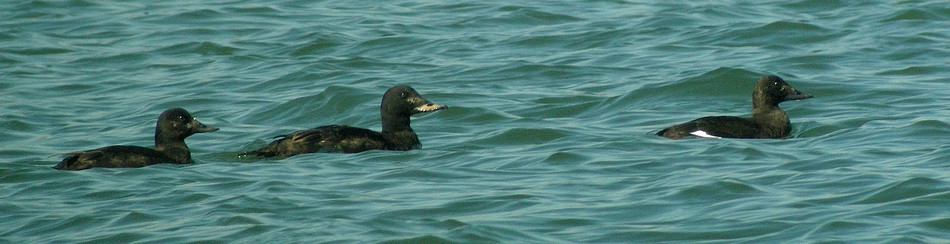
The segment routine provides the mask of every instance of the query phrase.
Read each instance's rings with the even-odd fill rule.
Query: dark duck
[[[729,116],[712,116],[699,118],[688,122],[672,126],[658,132],[657,135],[673,139],[680,139],[688,136],[706,138],[741,138],[754,139],[783,138],[790,133],[791,128],[788,116],[778,105],[784,101],[808,99],[814,96],[798,91],[778,76],[770,75],[763,77],[757,81],[753,93],[752,116],[748,118]]]
[[[297,131],[286,135],[277,136],[278,139],[260,149],[243,153],[240,156],[247,156],[270,157],[275,156],[284,157],[307,153],[330,152],[355,153],[371,150],[399,150],[403,151],[420,148],[421,144],[416,134],[410,126],[410,115],[435,111],[447,108],[446,106],[431,103],[418,94],[414,89],[406,85],[398,85],[387,90],[383,96],[380,108],[382,131],[378,132],[367,129],[352,127],[344,125],[328,125],[306,130]]]
[[[165,111],[159,116],[156,127],[154,148],[121,145],[104,147],[96,149],[66,153],[68,157],[62,160],[54,169],[65,170],[82,170],[96,167],[115,168],[125,168],[142,167],[162,163],[183,164],[192,163],[189,149],[183,140],[196,133],[200,133],[217,131],[218,128],[207,126],[192,117],[190,113],[184,109],[174,108]]]

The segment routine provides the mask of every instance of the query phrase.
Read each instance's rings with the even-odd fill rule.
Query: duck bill
[[[426,104],[419,106],[418,106],[413,109],[417,112],[431,112],[448,108],[447,106],[431,103],[426,103]]]
[[[211,132],[219,130],[219,128],[214,127],[206,125],[200,122],[196,119],[192,121],[191,126],[192,127],[194,132],[197,133],[202,133]]]
[[[798,91],[799,90],[794,90],[794,93],[790,94],[785,97],[785,100],[799,100],[811,98],[813,97],[812,95]]]

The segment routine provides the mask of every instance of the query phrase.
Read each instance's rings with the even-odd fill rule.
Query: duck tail
[[[80,167],[80,159],[81,155],[80,152],[72,152],[68,153],[58,154],[61,155],[68,156],[59,163],[51,168],[61,170],[79,170],[84,169],[89,167]]]
[[[256,150],[248,151],[241,153],[237,156],[240,158],[255,157],[259,158],[264,157],[269,157],[278,156],[279,152],[279,144],[280,140],[277,140],[261,148]]]
[[[257,150],[248,151],[240,153],[238,156],[239,158],[258,157],[256,158],[265,157],[276,156],[276,151],[266,150],[269,148],[265,147]]]
[[[62,170],[67,169],[69,166],[70,165],[78,159],[78,156],[72,156],[62,160],[60,163],[52,167],[53,169]]]

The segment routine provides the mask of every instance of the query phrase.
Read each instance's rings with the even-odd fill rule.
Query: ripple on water
[[[626,1],[552,2],[532,5],[509,2],[355,2],[311,1],[200,3],[179,1],[110,3],[79,1],[26,1],[6,6],[0,22],[0,148],[1,237],[11,242],[347,242],[552,243],[723,242],[909,242],[946,243],[950,225],[947,217],[946,163],[950,158],[946,79],[947,6],[944,1],[885,2],[804,0],[750,4],[735,2],[642,3]],[[409,83],[425,97],[451,109],[414,116],[411,121],[424,146],[413,151],[371,151],[355,154],[310,154],[284,158],[237,158],[237,152],[268,143],[274,135],[323,125],[340,124],[379,129],[379,98],[388,87]],[[792,137],[780,140],[669,140],[651,134],[666,126],[709,115],[748,116],[753,81],[766,74],[777,74],[816,98],[781,104],[792,120]],[[61,153],[110,145],[152,145],[156,115],[169,107],[183,107],[221,131],[188,138],[195,164],[154,166],[132,169],[52,170]]]

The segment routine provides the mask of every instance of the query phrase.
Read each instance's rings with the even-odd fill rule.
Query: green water
[[[722,1],[703,3],[659,3],[636,1],[457,2],[447,1],[10,1],[0,3],[0,184],[0,243],[88,242],[230,242],[579,243],[710,242],[795,243],[832,242],[950,243],[950,108],[950,5],[945,1]],[[396,84],[410,84],[429,100],[451,108],[412,118],[424,148],[407,152],[371,151],[355,154],[311,154],[282,159],[240,159],[236,153],[266,144],[275,135],[332,123],[379,129],[378,104],[383,91]],[[748,115],[752,83],[764,74],[775,74],[816,98],[782,103],[793,124],[792,136],[782,140],[669,140],[651,135],[666,126],[707,115]],[[191,136],[187,141],[196,163],[128,169],[52,170],[61,153],[118,144],[150,146],[158,113],[179,106],[221,131]]]

